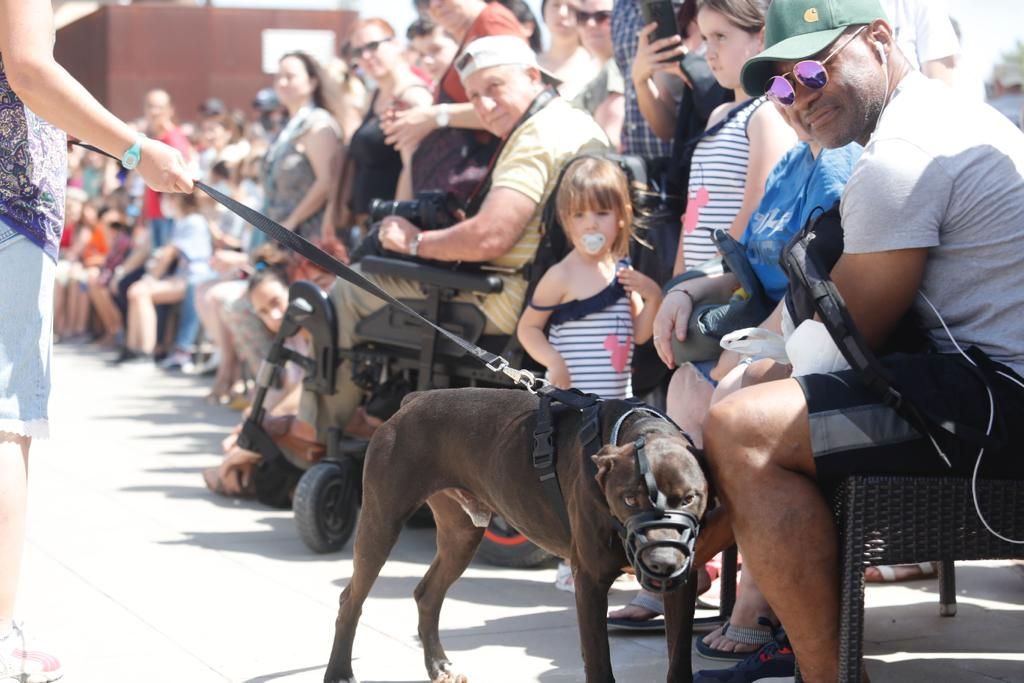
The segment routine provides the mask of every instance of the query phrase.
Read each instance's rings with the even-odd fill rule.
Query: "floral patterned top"
[[[64,223],[65,193],[67,174],[67,139],[65,133],[40,118],[28,109],[10,87],[0,54],[0,221],[27,237],[56,262],[58,255],[59,243]]]

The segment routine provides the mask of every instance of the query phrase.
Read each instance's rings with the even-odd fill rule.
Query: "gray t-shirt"
[[[846,253],[868,253],[911,248],[929,248],[921,290],[940,313],[961,347],[975,346],[1024,375],[1024,134],[990,106],[962,99],[944,85],[913,72],[900,84],[846,186],[841,205]],[[953,344],[920,296],[914,305],[937,348],[943,352],[955,352]]]

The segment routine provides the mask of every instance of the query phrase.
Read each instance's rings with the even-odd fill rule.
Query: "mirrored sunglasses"
[[[813,60],[806,60],[798,62],[791,72],[778,76],[773,76],[766,85],[766,96],[773,102],[781,106],[788,107],[793,105],[796,100],[796,91],[792,82],[790,76],[809,90],[821,90],[828,84],[829,80],[826,64],[838,54],[864,31],[868,26],[862,26],[855,32],[840,46],[833,51],[821,61]]]

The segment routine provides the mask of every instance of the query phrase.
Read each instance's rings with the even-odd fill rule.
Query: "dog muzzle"
[[[635,443],[635,454],[637,470],[646,488],[653,507],[628,517],[624,525],[616,520],[626,555],[642,587],[650,592],[661,593],[673,591],[685,584],[692,568],[695,545],[700,526],[699,518],[682,509],[667,508],[665,495],[659,490],[645,452],[645,438],[639,437]],[[669,532],[663,538],[652,538],[651,533],[660,531]]]
[[[642,587],[650,592],[661,593],[673,591],[685,584],[692,567],[695,543],[699,530],[699,520],[693,515],[685,511],[673,509],[654,509],[629,517],[624,528],[623,544],[628,561],[634,569],[637,578]],[[666,538],[652,539],[649,534],[653,531],[664,531],[678,533],[678,538]],[[683,557],[681,563],[676,560],[676,552]]]

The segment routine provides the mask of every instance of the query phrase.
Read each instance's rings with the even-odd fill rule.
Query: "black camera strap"
[[[467,200],[466,205],[466,214],[470,216],[475,215],[482,204],[483,200],[490,188],[493,170],[505,148],[508,142],[519,128],[556,98],[558,94],[554,88],[547,87],[534,99],[526,111],[515,124],[508,135],[502,139],[489,162],[485,176]]]
[[[556,396],[561,393],[570,394],[555,388],[529,371],[512,368],[507,360],[480,347],[447,330],[426,318],[361,274],[338,260],[297,233],[289,230],[270,218],[196,179],[195,186],[231,212],[279,243],[302,256],[321,268],[388,303],[439,333],[485,365],[492,372],[505,375],[515,383],[534,393],[542,391]],[[75,145],[119,161],[116,157],[92,145],[73,141]],[[578,402],[574,396],[566,400],[572,404]]]

